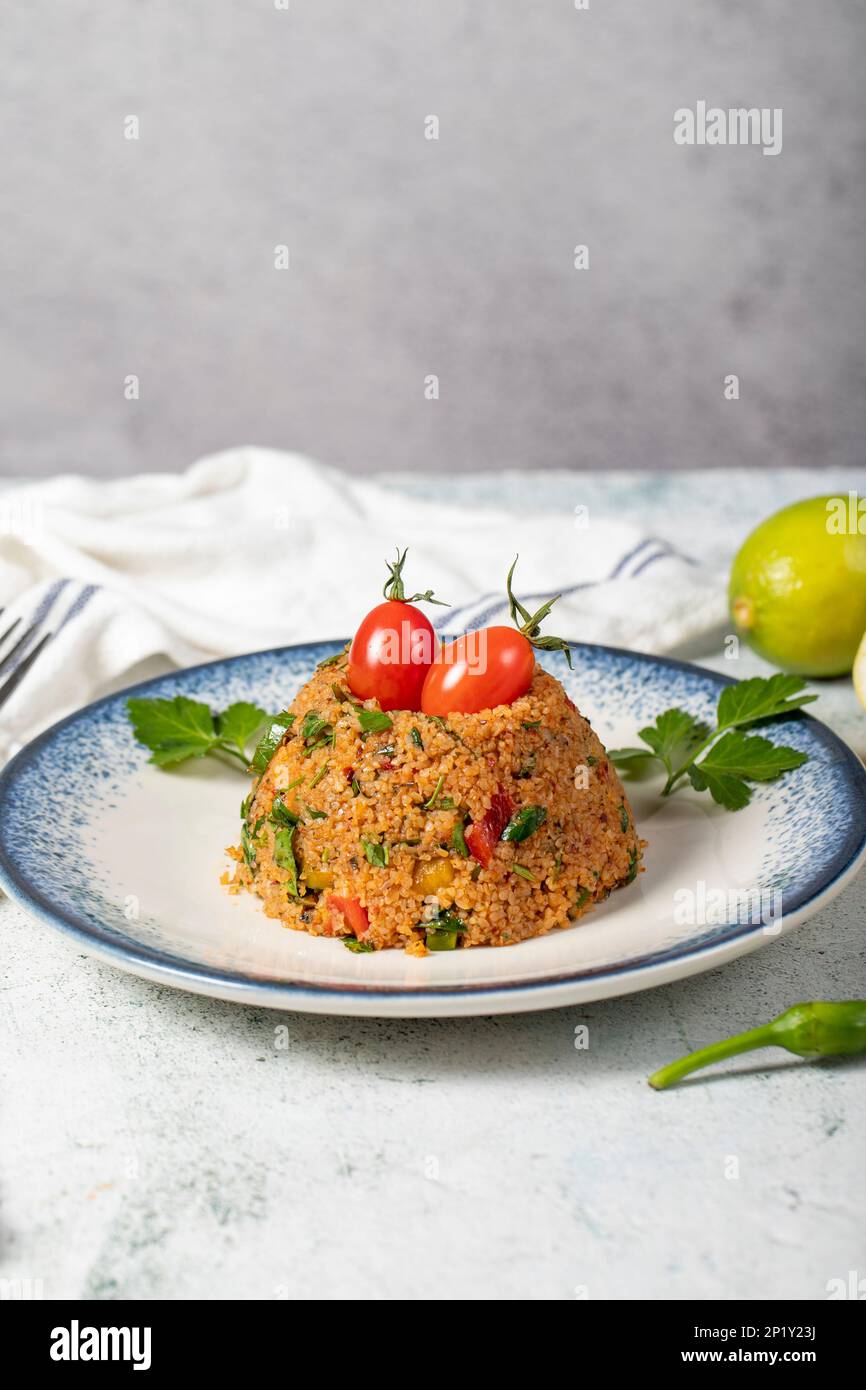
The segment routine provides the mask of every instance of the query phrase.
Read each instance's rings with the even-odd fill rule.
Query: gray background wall
[[[204,452],[247,441],[301,449],[348,468],[646,467],[861,463],[864,425],[864,20],[861,0],[599,0],[583,13],[565,0],[291,0],[287,14],[265,0],[8,0],[2,11],[2,312],[0,316],[1,468],[7,474],[180,468]],[[752,148],[677,148],[672,112],[701,98],[718,105],[783,107],[784,149],[775,160]],[[723,377],[740,374],[741,400],[723,400]],[[573,269],[575,243],[590,245],[590,271]],[[290,246],[291,270],[274,270],[274,244]],[[140,376],[140,401],[123,399],[126,374]],[[437,373],[441,399],[424,400],[423,380]],[[140,140],[123,138],[126,115],[140,117]],[[426,115],[439,116],[439,142],[424,140]]]

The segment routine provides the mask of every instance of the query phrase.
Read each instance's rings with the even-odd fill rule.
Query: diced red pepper
[[[484,867],[489,866],[496,845],[502,833],[512,816],[514,807],[510,798],[500,787],[492,799],[491,806],[479,822],[474,822],[465,832],[466,843],[473,858]]]
[[[356,938],[360,939],[368,932],[370,924],[368,915],[366,910],[357,898],[348,898],[332,894],[326,898],[326,905],[330,911],[340,913]]]
[[[349,766],[342,769],[343,774],[347,782],[351,783],[355,776],[355,772],[354,767]]]

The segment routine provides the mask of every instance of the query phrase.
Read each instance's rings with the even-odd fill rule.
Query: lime
[[[852,672],[855,691],[862,706],[866,709],[866,631],[856,653]]]
[[[747,539],[734,559],[729,588],[730,611],[738,634],[764,658],[783,670],[808,676],[827,677],[849,673],[866,626],[866,501],[851,495],[809,498],[784,508],[760,524]]]

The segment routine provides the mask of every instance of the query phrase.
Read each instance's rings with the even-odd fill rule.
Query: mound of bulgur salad
[[[508,945],[566,926],[638,874],[642,848],[624,790],[601,742],[555,678],[533,662],[528,686],[508,703],[442,715],[419,709],[382,708],[376,697],[359,698],[348,685],[353,655],[350,650],[322,665],[273,724],[257,752],[257,780],[242,809],[241,844],[228,850],[236,866],[224,879],[233,893],[247,888],[260,896],[266,913],[291,928],[340,939],[355,952],[400,946],[413,955],[478,945]]]

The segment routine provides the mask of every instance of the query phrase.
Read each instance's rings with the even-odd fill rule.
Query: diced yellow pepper
[[[414,877],[414,883],[417,890],[422,896],[432,895],[441,889],[450,885],[453,881],[453,869],[447,857],[424,863],[419,863],[416,867]]]
[[[334,883],[334,877],[332,873],[326,870],[310,868],[304,870],[302,877],[308,888],[315,891],[320,891],[332,888]]]

